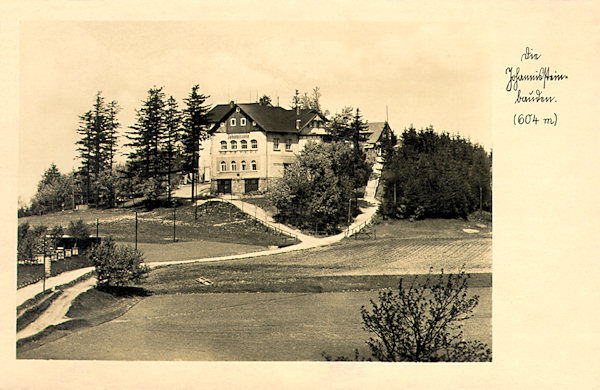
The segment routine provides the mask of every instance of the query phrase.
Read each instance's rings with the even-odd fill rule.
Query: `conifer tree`
[[[174,171],[177,151],[176,145],[180,141],[181,135],[181,128],[182,116],[175,99],[171,95],[167,102],[167,106],[165,112],[165,126],[164,149],[167,179],[168,195],[168,201],[171,202],[172,185],[171,176]]]
[[[137,120],[135,124],[129,127],[132,131],[128,132],[126,136],[129,141],[126,145],[133,149],[128,156],[131,163],[130,167],[133,169],[128,174],[138,175],[143,181],[152,178],[162,182],[162,163],[161,148],[166,129],[165,122],[165,95],[161,88],[153,87],[148,92],[146,100],[142,101],[142,107],[136,111]]]
[[[191,173],[192,179],[191,199],[194,205],[196,196],[195,192],[196,178],[198,166],[198,155],[199,141],[204,140],[208,138],[208,112],[211,106],[205,103],[209,96],[198,92],[200,86],[194,85],[188,97],[184,99],[185,107],[183,110],[183,123],[182,140],[184,148],[184,168],[186,172]]]
[[[111,101],[107,107],[107,120],[105,149],[108,156],[108,168],[112,170],[114,162],[114,158],[116,154],[118,138],[117,129],[121,126],[117,118],[117,114],[120,112],[121,108],[116,101]]]
[[[78,146],[77,150],[81,161],[81,165],[79,171],[85,189],[86,197],[86,202],[89,203],[93,192],[95,195],[95,204],[98,205],[100,196],[100,189],[98,185],[98,180],[101,174],[106,170],[110,170],[112,166],[117,144],[117,130],[120,125],[116,116],[120,109],[116,101],[112,101],[107,105],[101,91],[98,91],[95,98],[92,108],[80,116],[80,124],[77,130],[81,137],[76,143]]]

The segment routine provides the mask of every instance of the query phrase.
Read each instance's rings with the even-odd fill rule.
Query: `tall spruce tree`
[[[353,117],[353,119],[349,126],[350,128],[350,137],[355,151],[359,151],[360,146],[360,142],[364,142],[366,139],[365,135],[365,131],[368,130],[368,125],[363,119],[361,114],[359,108],[356,108],[356,113]]]
[[[117,118],[117,114],[120,112],[121,108],[116,101],[111,101],[107,107],[107,114],[106,135],[105,150],[108,157],[108,166],[109,170],[112,170],[114,162],[114,158],[116,154],[118,138],[117,129],[121,126]]]
[[[194,85],[188,97],[183,99],[186,105],[183,111],[183,125],[182,140],[184,147],[184,168],[192,177],[192,185],[191,194],[192,204],[194,204],[196,196],[195,189],[198,164],[198,155],[199,141],[204,140],[208,138],[208,112],[211,106],[205,103],[209,97],[198,92],[200,86]],[[197,213],[194,217],[197,218]]]
[[[180,140],[181,136],[181,131],[182,115],[174,98],[170,96],[167,102],[167,106],[165,112],[165,125],[164,148],[167,180],[168,196],[168,201],[171,202],[172,186],[172,173],[174,172],[176,159],[176,155],[178,151],[177,144]]]
[[[140,109],[136,111],[137,120],[135,124],[130,127],[131,131],[127,132],[126,138],[131,142],[125,144],[133,149],[128,156],[131,163],[129,174],[138,176],[140,179],[145,180],[152,178],[159,182],[163,181],[163,176],[161,149],[166,129],[165,118],[165,95],[161,88],[155,86],[149,90],[146,100],[142,101],[142,105]]]
[[[92,111],[88,111],[79,117],[80,119],[80,125],[77,131],[81,136],[80,140],[75,143],[80,146],[77,149],[81,163],[79,174],[82,179],[82,186],[85,192],[85,203],[89,204],[91,191],[92,177],[93,154],[92,153],[92,139],[94,129]]]
[[[106,169],[110,170],[112,165],[114,156],[116,152],[117,138],[117,130],[120,125],[116,117],[120,109],[116,101],[112,101],[107,105],[101,91],[97,91],[92,108],[80,116],[80,124],[77,130],[81,137],[76,143],[78,147],[77,149],[81,163],[79,174],[85,187],[86,201],[89,205],[93,193],[96,206],[99,204],[100,193],[100,189],[98,185],[98,178]]]

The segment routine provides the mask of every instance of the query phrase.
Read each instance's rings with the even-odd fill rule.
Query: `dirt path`
[[[80,277],[89,272],[93,271],[95,267],[87,267],[70,271],[64,272],[56,276],[47,278],[45,284],[46,290],[55,288],[55,287],[66,284]],[[17,307],[43,291],[43,281],[40,281],[22,288],[18,289],[16,294],[17,298]]]
[[[17,340],[37,334],[49,326],[56,325],[68,320],[67,313],[73,300],[80,294],[90,289],[96,284],[96,280],[93,276],[69,288],[65,289],[63,293],[55,300],[39,318],[17,333]]]

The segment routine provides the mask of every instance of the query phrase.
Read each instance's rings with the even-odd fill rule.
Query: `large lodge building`
[[[200,144],[199,165],[199,173],[203,181],[211,181],[211,192],[240,194],[266,190],[270,179],[282,177],[286,166],[291,163],[308,142],[313,141],[320,142],[329,138],[325,125],[327,118],[313,110],[300,109],[292,110],[256,103],[232,103],[214,106],[209,113],[211,137]]]

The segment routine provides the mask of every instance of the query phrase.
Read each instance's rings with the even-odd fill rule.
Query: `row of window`
[[[233,150],[237,150],[238,144],[236,140],[231,140],[230,143],[230,149]],[[248,144],[246,140],[241,140],[240,143],[240,149],[248,149]],[[258,148],[257,144],[257,140],[252,140],[250,141],[251,145],[251,149],[256,149]],[[221,148],[221,150],[227,150],[227,141],[222,141],[220,142]]]
[[[291,151],[292,149],[292,140],[293,139],[290,138],[286,139],[285,148],[286,151]],[[274,139],[273,137],[273,150],[277,151],[278,149],[279,151],[279,138],[275,137]]]
[[[250,164],[250,168],[253,172],[257,170],[257,164],[255,160],[252,160]],[[220,170],[223,171],[227,171],[227,164],[225,161],[221,161],[220,166]],[[244,171],[248,170],[248,167],[246,161],[241,161],[241,170]],[[231,167],[231,171],[237,171],[237,164],[235,160],[230,163]]]
[[[285,151],[292,151],[292,139],[288,138],[285,142]],[[235,140],[230,140],[229,145],[231,150],[237,150],[238,148],[238,142]],[[244,150],[248,150],[248,142],[245,140],[240,140],[240,149]],[[275,137],[277,138],[273,138],[273,150],[279,150],[279,138]],[[221,150],[228,150],[228,142],[224,140],[220,142],[220,146]],[[251,149],[256,149],[258,148],[257,144],[257,140],[250,140]]]
[[[314,120],[309,125],[310,127],[315,128],[322,127],[323,123],[322,121]],[[239,122],[240,126],[246,126],[247,122],[246,118],[241,117]],[[230,121],[230,126],[236,126],[237,122],[236,118],[231,118]],[[299,125],[300,120],[297,120],[297,128]],[[225,124],[225,122],[222,122],[221,124],[222,128]],[[255,122],[253,122],[254,126]]]
[[[247,122],[246,118],[240,118],[240,126],[246,126]],[[230,126],[236,126],[237,123],[236,118],[231,118],[230,121]],[[225,122],[221,122],[221,125],[219,126],[223,127],[225,126]],[[253,124],[255,124],[254,121]]]

